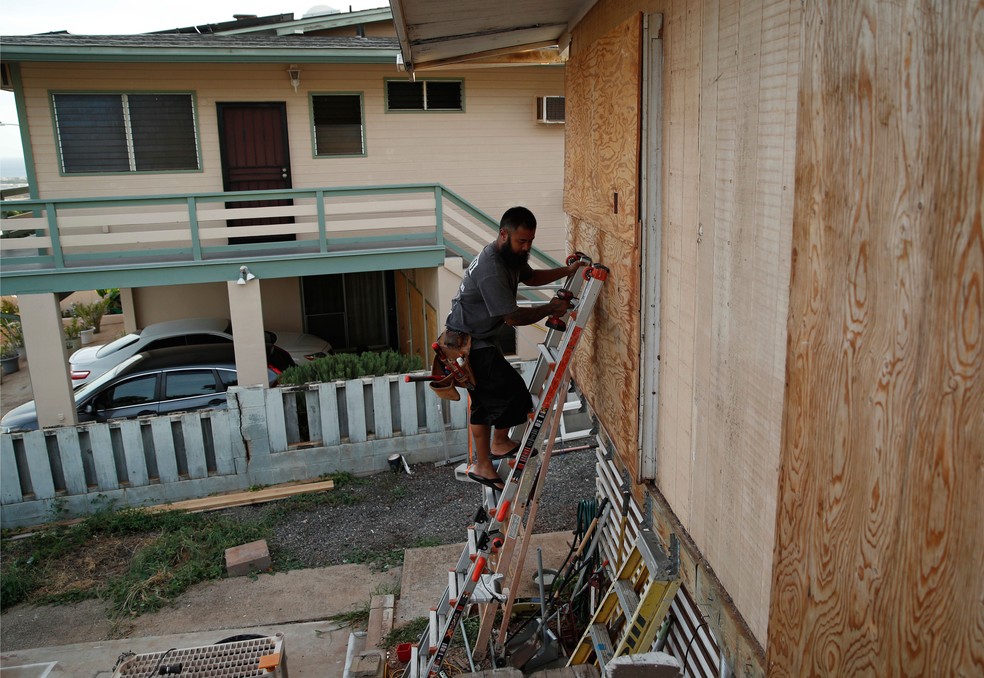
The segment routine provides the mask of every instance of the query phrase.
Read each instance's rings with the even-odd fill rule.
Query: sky
[[[280,4],[266,0],[168,0],[151,3],[134,2],[130,0],[29,0],[22,2],[5,2],[0,18],[0,35],[14,36],[64,30],[74,34],[134,34],[194,25],[232,20],[234,14],[255,14],[261,16],[292,12],[299,19],[314,6],[329,6],[343,11],[368,9],[388,6],[388,0],[313,0],[301,5]],[[13,93],[4,91],[0,95],[0,176],[24,176],[23,155]]]

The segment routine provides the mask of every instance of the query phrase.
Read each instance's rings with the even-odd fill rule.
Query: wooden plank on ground
[[[187,500],[147,508],[152,511],[181,510],[192,512],[200,512],[231,507],[257,504],[282,499],[301,494],[328,491],[333,489],[334,485],[332,480],[318,482],[275,486],[256,491],[248,491]]]

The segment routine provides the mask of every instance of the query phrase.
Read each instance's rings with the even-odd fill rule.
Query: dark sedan
[[[137,354],[74,392],[79,423],[100,422],[115,419],[226,407],[226,390],[237,383],[233,344],[210,344],[161,349]],[[38,429],[36,408],[33,400],[12,410],[0,420],[0,431],[7,433]],[[275,385],[282,369],[293,362],[277,346],[268,346],[268,385]]]

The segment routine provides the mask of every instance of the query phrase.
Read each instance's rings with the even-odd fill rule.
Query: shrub
[[[97,289],[96,292],[102,299],[106,305],[106,314],[113,315],[122,313],[122,308],[119,288],[109,288],[105,289]]]
[[[0,338],[5,343],[15,347],[24,345],[23,329],[21,323],[8,318],[0,319]]]
[[[100,332],[100,326],[102,318],[106,311],[108,304],[108,299],[102,299],[99,301],[90,303],[80,302],[73,304],[73,315],[81,321],[85,327],[93,328],[96,332]]]
[[[87,327],[80,322],[78,318],[72,318],[70,322],[64,325],[64,331],[66,339],[75,339],[80,337],[81,331]]]
[[[381,353],[367,352],[359,355],[351,354],[339,354],[329,355],[285,370],[279,380],[279,385],[299,385],[312,382],[323,382],[414,371],[421,369],[422,362],[419,356],[406,356],[390,350]]]

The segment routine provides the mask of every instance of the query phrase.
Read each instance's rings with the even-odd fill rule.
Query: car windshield
[[[105,373],[74,391],[75,402],[79,403],[87,397],[100,389],[107,383],[114,379],[125,370],[143,360],[142,354],[137,354],[125,360]]]
[[[139,332],[125,335],[99,348],[96,354],[96,358],[103,358],[112,354],[127,346],[132,344],[139,340]]]

